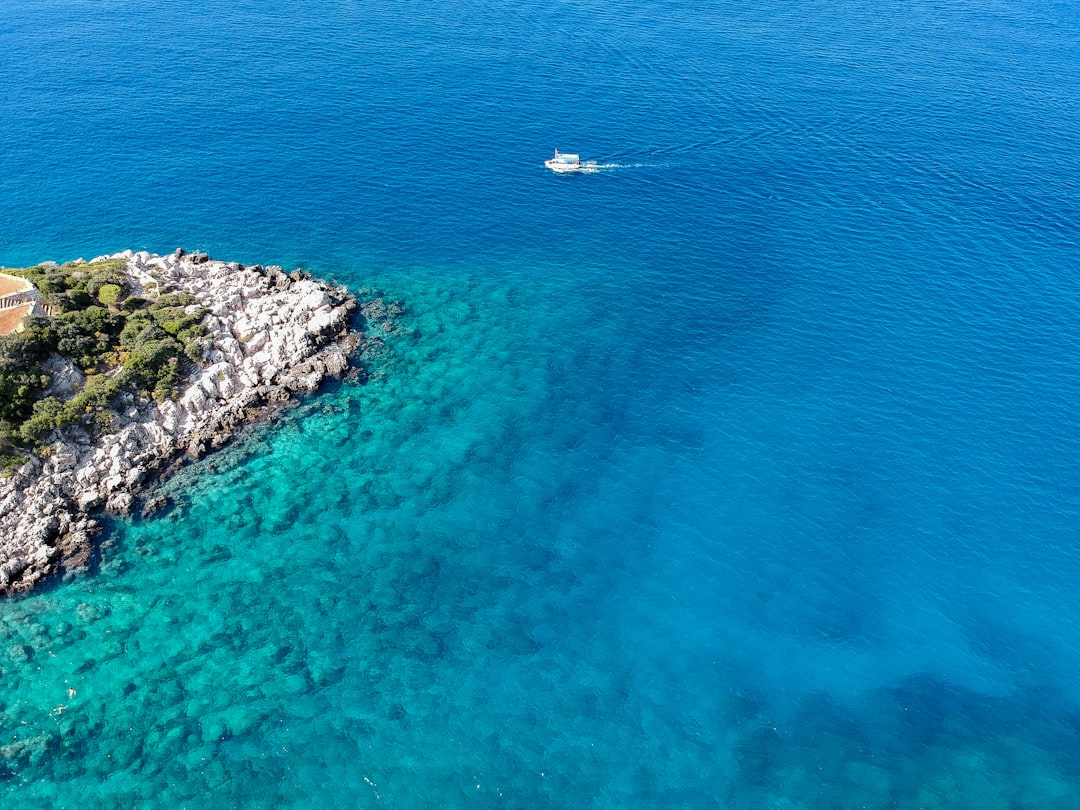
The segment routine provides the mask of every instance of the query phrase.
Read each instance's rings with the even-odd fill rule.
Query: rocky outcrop
[[[26,591],[52,573],[76,570],[85,565],[99,526],[93,515],[100,509],[122,514],[132,510],[148,483],[186,457],[197,457],[226,443],[238,428],[271,405],[287,401],[297,393],[314,392],[328,375],[342,374],[363,336],[349,329],[357,302],[345,288],[328,286],[299,272],[287,274],[277,267],[248,266],[211,260],[204,254],[185,255],[180,249],[172,256],[126,252],[110,258],[126,258],[129,283],[140,293],[186,292],[206,311],[203,366],[193,373],[179,398],[158,404],[132,394],[123,395],[110,433],[95,439],[82,427],[67,427],[53,434],[47,455],[27,461],[10,479],[0,481],[0,595]]]

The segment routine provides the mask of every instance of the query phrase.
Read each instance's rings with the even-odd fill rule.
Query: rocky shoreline
[[[299,271],[287,274],[279,267],[250,266],[211,260],[202,253],[185,254],[181,249],[168,257],[128,251],[107,258],[123,258],[129,283],[136,290],[156,293],[182,292],[192,296],[205,311],[202,365],[189,377],[179,398],[160,403],[131,393],[121,395],[110,432],[95,439],[84,427],[66,426],[51,434],[43,458],[33,457],[8,479],[0,479],[0,596],[26,592],[51,575],[78,571],[87,565],[100,526],[95,516],[102,509],[118,515],[161,505],[144,497],[161,474],[226,443],[242,425],[302,393],[314,392],[327,376],[342,376],[365,339],[352,325],[358,302],[347,289],[322,283]]]

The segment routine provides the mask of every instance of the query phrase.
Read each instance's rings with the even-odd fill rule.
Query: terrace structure
[[[0,337],[22,331],[24,319],[30,314],[45,315],[46,312],[37,289],[27,279],[0,273]]]

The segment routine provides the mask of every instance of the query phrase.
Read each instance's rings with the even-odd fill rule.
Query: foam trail
[[[650,168],[669,168],[669,164],[645,163],[620,163],[616,162],[608,163],[600,163],[593,161],[582,163],[586,170],[602,170],[625,169]]]

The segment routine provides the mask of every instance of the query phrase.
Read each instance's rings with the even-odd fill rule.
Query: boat
[[[545,161],[545,166],[550,169],[556,172],[566,172],[583,171],[586,167],[581,163],[579,154],[568,154],[560,153],[557,148],[553,158]]]

